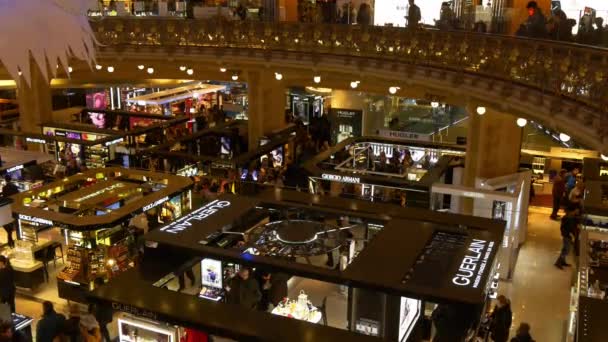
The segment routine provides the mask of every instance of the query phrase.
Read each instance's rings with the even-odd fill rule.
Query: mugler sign
[[[484,240],[473,239],[469,246],[467,255],[463,259],[455,276],[452,281],[454,285],[478,288],[481,281],[482,274],[487,266],[487,263],[494,246],[494,241],[489,242]]]
[[[202,221],[222,209],[230,206],[232,204],[228,201],[223,201],[215,200],[211,202],[200,208],[199,208],[185,216],[160,229],[161,231],[173,234],[177,234],[188,229],[192,226],[192,221]]]

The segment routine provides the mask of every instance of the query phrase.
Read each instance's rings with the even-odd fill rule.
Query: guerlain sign
[[[161,228],[160,230],[169,233],[173,234],[177,234],[188,229],[192,226],[192,221],[202,221],[216,213],[222,209],[230,206],[232,204],[228,201],[215,200],[201,207],[166,226]]]
[[[478,288],[481,281],[482,274],[487,266],[487,263],[494,246],[494,241],[489,242],[484,240],[473,239],[469,246],[467,254],[463,259],[455,276],[452,281],[454,285]]]

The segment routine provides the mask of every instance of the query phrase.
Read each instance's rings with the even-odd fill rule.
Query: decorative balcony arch
[[[567,43],[458,31],[414,30],[386,27],[311,24],[297,23],[268,23],[251,21],[189,20],[166,18],[105,18],[91,23],[100,43],[100,55],[105,58],[121,55],[144,54],[180,57],[247,59],[252,66],[272,62],[312,69],[317,70],[338,70],[355,75],[365,73],[377,79],[425,88],[431,93],[451,95],[460,104],[479,104],[539,121],[568,133],[583,144],[602,151],[608,151],[608,50]]]

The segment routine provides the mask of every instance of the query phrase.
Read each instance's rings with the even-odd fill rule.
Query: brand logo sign
[[[169,198],[168,197],[164,197],[150,204],[143,207],[143,210],[144,212],[149,210],[169,200]]]
[[[36,138],[26,138],[26,142],[32,143],[45,144],[46,142],[45,140]]]
[[[359,184],[360,182],[360,177],[345,176],[329,174],[322,174],[322,179],[327,180],[340,182],[344,183],[348,183]]]
[[[120,143],[121,141],[122,143],[124,139],[123,138],[119,138],[114,140],[106,142],[105,142],[104,146],[109,146]]]
[[[18,165],[7,169],[6,172],[9,173],[20,170],[24,169],[24,165]]]
[[[379,135],[385,137],[400,139],[414,140],[423,141],[430,141],[431,139],[430,135],[421,134],[417,133],[388,130],[383,129],[378,131]]]
[[[21,221],[22,220],[33,222],[44,225],[53,225],[53,222],[50,220],[34,217],[27,215],[21,214],[20,213],[18,217]]]
[[[193,221],[202,221],[209,217],[213,215],[222,209],[230,206],[232,202],[215,200],[183,217],[160,229],[162,231],[173,234],[177,234],[184,231],[188,229],[192,226]]]
[[[116,311],[119,311],[128,313],[137,316],[147,318],[154,320],[157,320],[157,314],[151,311],[147,310],[140,309],[136,307],[129,305],[113,302],[112,305],[112,309]]]
[[[463,259],[455,276],[452,281],[454,285],[476,288],[478,288],[481,281],[482,275],[487,266],[487,263],[494,246],[494,242],[490,242],[483,240],[473,239],[469,246],[467,254]]]

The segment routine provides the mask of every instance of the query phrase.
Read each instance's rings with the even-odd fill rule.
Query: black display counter
[[[496,255],[504,233],[504,222],[478,218],[467,219],[463,216],[427,211],[409,216],[407,211],[393,217],[386,215],[397,211],[388,210],[384,213],[360,210],[356,202],[337,198],[332,205],[318,206],[319,197],[309,194],[307,200],[284,202],[270,197],[258,198],[224,195],[175,221],[145,236],[147,248],[139,268],[122,275],[92,293],[93,300],[112,305],[115,310],[150,319],[188,327],[239,340],[272,341],[331,341],[342,339],[349,341],[380,341],[364,334],[382,336],[383,340],[421,341],[425,302],[459,310],[467,320],[463,328],[474,329],[487,308],[496,262]],[[348,330],[342,330],[259,312],[244,311],[236,307],[162,289],[153,285],[171,271],[195,258],[210,259],[330,283],[348,288]],[[342,271],[293,260],[327,254],[346,244],[341,232],[351,229],[365,230],[364,247],[355,255],[348,252],[349,263]],[[382,305],[371,305],[379,299]],[[239,244],[239,234],[245,238]]]
[[[12,313],[12,322],[15,330],[21,333],[25,341],[33,341],[32,332],[32,327],[33,319],[30,317],[15,313]]]
[[[608,330],[606,326],[606,312],[608,312],[608,301],[581,296],[579,300],[579,321],[577,333],[577,342],[597,342],[608,341]]]
[[[304,167],[309,177],[309,187],[312,193],[332,193],[346,198],[363,199],[375,202],[390,202],[404,206],[412,206],[424,208],[430,208],[431,186],[436,183],[451,183],[454,167],[463,165],[465,149],[461,146],[428,142],[395,140],[395,139],[375,137],[353,137],[345,140],[305,162]],[[387,161],[382,165],[379,160],[381,154],[387,155]],[[409,167],[402,167],[405,158],[410,158]],[[342,189],[337,193],[333,186],[338,186]],[[397,164],[389,161],[399,159]],[[405,203],[401,203],[402,198]]]
[[[22,288],[34,291],[44,284],[46,280],[44,269],[44,266],[39,262],[36,267],[25,268],[15,267],[14,270],[14,279],[16,287]]]

